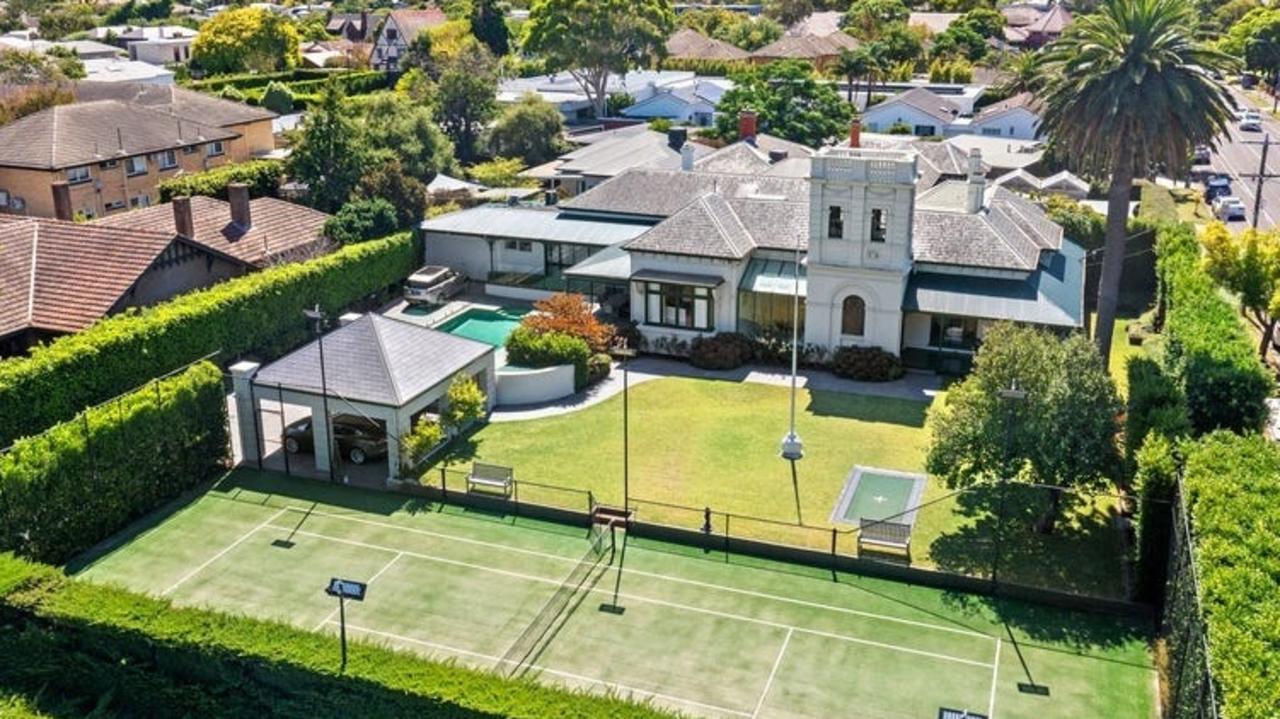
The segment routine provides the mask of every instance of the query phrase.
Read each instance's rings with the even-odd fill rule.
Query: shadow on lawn
[[[814,416],[844,418],[863,422],[891,424],[920,428],[924,427],[928,404],[911,400],[869,396],[822,390],[809,390],[810,400],[805,409]]]

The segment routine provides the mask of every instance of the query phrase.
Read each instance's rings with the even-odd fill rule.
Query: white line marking
[[[403,556],[403,552],[397,552],[387,563],[366,582],[366,585],[372,585],[374,582]],[[322,620],[316,626],[312,631],[318,631],[331,621],[340,612],[340,608],[335,608]]]
[[[621,592],[618,597],[645,603],[781,629],[789,629],[799,632],[882,649],[984,668],[990,668],[989,663],[859,638],[762,619],[697,607]],[[522,580],[557,586],[561,584],[559,580],[489,567],[472,563],[403,550],[404,556],[485,572]],[[304,530],[293,530],[295,534],[370,549],[387,552],[402,551],[378,545],[325,535]],[[589,593],[613,596],[613,591],[605,588],[592,588]]]
[[[994,719],[995,715],[995,707],[997,691],[998,675],[1002,643],[1001,639],[997,636],[996,645],[995,656],[992,667],[992,683],[990,695],[988,711],[987,715],[989,719]]]
[[[736,716],[751,717],[752,715],[746,712],[616,683],[537,665],[525,665],[538,672],[605,687],[611,689],[707,709]],[[488,663],[515,663],[515,660],[509,660],[499,657],[454,647],[440,643],[422,640],[354,625],[347,623],[348,629],[372,635],[400,641],[482,660]]]
[[[768,695],[794,631],[793,629],[788,629],[783,642],[772,666],[770,673],[760,696],[751,715],[753,719],[758,716]]]
[[[169,594],[196,575],[245,541],[254,534],[270,525],[273,521],[286,512],[287,508],[279,511],[258,525],[246,532],[229,545],[189,572],[161,593],[162,597]]]
[[[990,635],[972,630],[917,621],[800,599],[751,590],[732,587],[635,569],[628,569],[628,574],[731,593],[871,619],[962,635],[992,639]],[[314,516],[343,520],[416,534],[429,537],[501,550],[505,552],[539,557],[562,562],[574,563],[578,560],[572,558],[509,545],[461,537],[417,528],[299,507],[289,506],[290,511],[307,513]]]

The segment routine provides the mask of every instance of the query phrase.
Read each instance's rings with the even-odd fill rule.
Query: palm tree
[[[864,77],[869,73],[872,62],[869,54],[865,48],[860,47],[853,49],[843,49],[832,65],[831,70],[833,74],[845,80],[847,84],[847,102],[853,105],[856,85],[858,79]]]
[[[996,89],[1000,94],[1011,97],[1026,92],[1036,93],[1039,89],[1043,78],[1041,71],[1041,64],[1044,56],[1038,52],[1032,51],[1022,51],[1009,55],[1002,64],[1001,68],[1005,76]]]
[[[872,99],[872,93],[877,80],[882,80],[891,67],[887,55],[887,49],[884,44],[876,42],[866,46],[867,66],[865,74],[867,99],[864,107],[870,108]]]
[[[1130,195],[1135,177],[1148,175],[1158,166],[1175,176],[1184,172],[1195,144],[1210,144],[1227,129],[1233,105],[1223,89],[1211,80],[1208,71],[1228,71],[1235,61],[1198,40],[1198,13],[1190,0],[1105,0],[1095,13],[1077,18],[1060,39],[1047,48],[1041,67],[1044,131],[1059,147],[1069,148],[1074,163],[1084,172],[1098,176],[1110,175],[1106,236],[1094,334],[1104,364],[1108,362],[1124,259]]]

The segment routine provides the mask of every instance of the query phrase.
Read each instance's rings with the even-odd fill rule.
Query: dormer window
[[[872,209],[871,214],[870,241],[874,243],[882,243],[886,242],[888,230],[886,212],[882,209]]]
[[[829,208],[828,221],[828,237],[835,239],[843,238],[844,234],[844,229],[842,213],[842,208],[837,206],[833,206]]]

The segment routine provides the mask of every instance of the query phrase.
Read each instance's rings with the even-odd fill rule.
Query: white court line
[[[366,582],[366,586],[371,585],[384,573],[403,556],[403,552],[397,552],[387,563]],[[331,621],[340,612],[340,608],[335,608],[322,620],[316,626],[312,631],[318,631]]]
[[[628,574],[731,593],[871,619],[962,635],[992,639],[990,635],[978,631],[923,622],[849,608],[744,589],[635,569],[627,569]],[[473,539],[400,525],[299,507],[289,506],[288,510],[396,530],[424,536],[501,550],[508,553],[516,553],[576,564],[577,559],[504,544]]]
[[[997,636],[996,641],[996,649],[993,664],[992,683],[989,702],[988,713],[987,712],[988,719],[994,719],[995,715],[995,705],[997,692],[998,674],[1002,643],[1001,639]]]
[[[242,535],[229,545],[189,572],[161,593],[162,597],[169,594],[203,570],[245,541],[251,536],[262,529],[270,525],[273,521],[286,512],[288,508],[280,510],[260,524],[249,530]]]
[[[773,683],[781,663],[794,631],[793,629],[788,629],[781,647],[772,666],[771,670],[760,696],[751,715],[753,719],[758,716],[762,708]]]
[[[824,637],[857,644],[984,668],[991,668],[988,663],[859,638],[762,619],[697,607],[626,593],[618,593],[619,597],[644,603],[745,622],[780,629],[788,629],[811,635]],[[296,535],[307,536],[343,544],[387,552],[401,551],[405,556],[539,583],[557,586],[561,584],[559,580],[474,564],[467,562],[386,547],[359,541],[329,536],[304,530],[293,530]],[[613,597],[613,590],[592,587],[588,592]]]
[[[525,664],[527,668],[543,673],[600,686],[610,689],[640,695],[743,717],[753,716],[746,712],[617,683],[532,664]],[[348,623],[347,628],[356,631],[470,657],[483,660],[487,663],[517,663],[516,661],[450,646],[441,643],[422,640],[354,625]]]

